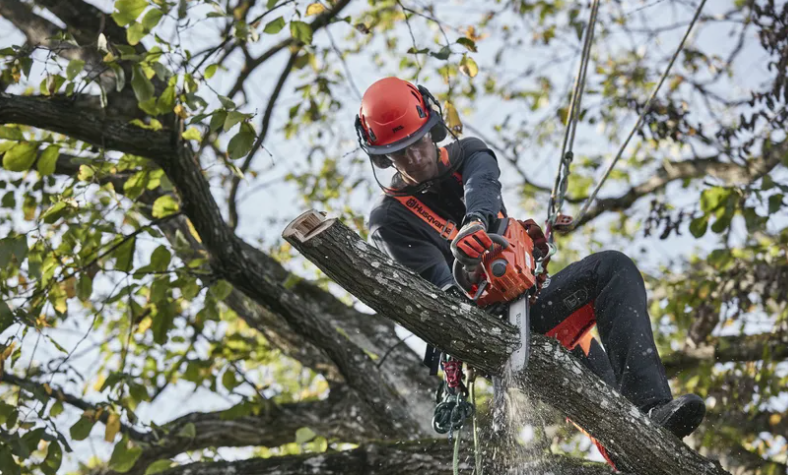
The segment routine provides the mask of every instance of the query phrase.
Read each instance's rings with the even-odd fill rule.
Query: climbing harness
[[[590,50],[598,9],[599,0],[594,0],[588,27],[586,33],[580,64],[574,85],[566,120],[566,128],[561,153],[561,159],[552,190],[548,208],[547,228],[545,233],[548,241],[552,246],[553,238],[553,228],[561,217],[560,211],[565,198],[570,168],[573,157],[573,146],[583,90],[585,86],[586,72],[590,56]],[[582,220],[602,186],[621,157],[629,142],[640,127],[653,101],[675,62],[700,15],[707,0],[702,0],[696,10],[695,14],[668,65],[657,84],[652,91],[640,115],[614,158],[608,165],[603,175],[585,202],[580,212],[571,225],[569,230],[573,230]]]

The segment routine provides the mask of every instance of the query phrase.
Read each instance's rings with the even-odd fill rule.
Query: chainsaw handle
[[[508,240],[501,235],[492,233],[487,233],[488,236],[493,243],[500,245],[504,249],[508,248],[509,244]],[[494,247],[495,246],[491,246],[489,250],[491,253]]]
[[[468,270],[457,260],[455,260],[452,266],[452,273],[455,281],[466,293],[470,291],[472,285],[479,282],[472,282],[470,279],[470,274],[474,274],[477,279],[479,278],[480,267],[483,264],[479,263],[474,269]],[[509,247],[509,241],[500,234],[488,233],[487,235],[493,243],[488,250],[488,252],[492,252],[495,248],[496,243],[504,250]]]

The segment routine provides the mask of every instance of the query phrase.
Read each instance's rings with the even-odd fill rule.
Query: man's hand
[[[457,235],[451,244],[451,251],[455,258],[467,269],[472,268],[479,264],[485,251],[492,247],[493,242],[486,233],[486,229],[484,225],[481,221],[471,221],[462,227]]]

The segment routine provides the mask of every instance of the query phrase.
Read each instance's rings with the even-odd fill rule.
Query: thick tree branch
[[[788,359],[788,334],[782,333],[770,333],[766,334],[718,337],[707,343],[695,348],[688,348],[665,357],[663,361],[667,374],[671,377],[675,376],[682,371],[693,369],[703,364],[708,364],[730,362],[757,361],[762,360],[766,356],[772,361]]]
[[[290,37],[270,48],[259,57],[249,60],[247,59],[233,86],[227,95],[228,97],[232,98],[242,90],[246,81],[256,68],[282,50],[297,43],[296,38]],[[316,17],[310,24],[313,33],[333,22],[337,16],[350,2],[350,0],[338,0],[330,10],[325,11]]]
[[[60,98],[48,99],[37,97],[23,97],[0,93],[0,124],[22,124],[61,133],[97,146],[156,159],[168,156],[172,149],[171,136],[166,133],[150,131],[130,124],[124,120],[105,119],[99,110],[83,106],[81,102]]]
[[[642,197],[652,194],[663,189],[669,184],[678,180],[703,178],[710,176],[718,179],[727,185],[741,185],[750,183],[760,178],[769,172],[780,163],[781,159],[788,153],[788,141],[784,141],[764,151],[764,156],[752,158],[746,166],[742,166],[727,162],[720,161],[718,157],[700,158],[675,162],[665,162],[650,179],[632,188],[618,197],[612,198],[598,199],[597,204],[588,211],[581,221],[577,222],[578,227],[594,219],[605,212],[626,210]],[[566,200],[573,203],[583,202],[584,198],[579,199],[575,198]]]
[[[125,28],[118,26],[110,15],[98,8],[82,0],[36,0],[36,3],[46,8],[66,24],[68,32],[72,34],[80,45],[92,45],[96,43],[100,33],[104,33],[110,42],[118,44],[127,44]],[[140,51],[144,51],[144,47],[140,46]]]
[[[322,475],[390,475],[415,474],[446,475],[452,474],[452,448],[445,440],[423,440],[417,442],[390,444],[367,444],[352,450],[293,456],[274,457],[265,459],[255,458],[241,461],[209,463],[196,463],[177,467],[161,473],[163,475],[225,475],[229,473],[264,475],[300,475],[310,473],[318,473]],[[539,465],[527,473],[552,473],[564,475],[607,475],[613,472],[603,464],[582,462],[565,457],[549,457],[532,465]],[[470,473],[473,461],[464,457],[460,464],[462,473]]]
[[[100,60],[97,54],[85,54],[86,50],[71,44],[50,39],[58,33],[61,29],[55,24],[33,12],[31,5],[24,3],[19,0],[3,0],[0,4],[0,15],[9,21],[24,34],[28,42],[32,45],[40,45],[49,48],[64,57],[71,59],[80,58],[93,61]]]
[[[339,440],[352,443],[362,443],[385,438],[385,434],[365,422],[368,418],[364,416],[365,406],[351,390],[335,388],[327,400],[303,402],[267,406],[259,415],[228,419],[220,412],[188,414],[165,425],[157,433],[156,443],[148,444],[128,475],[141,475],[151,463],[161,459],[171,458],[184,452],[215,447],[243,447],[250,446],[277,447],[294,441],[297,429],[308,427],[317,434],[331,440]],[[195,437],[184,437],[178,434],[188,425],[193,425]],[[357,414],[357,418],[347,416]]]
[[[365,243],[354,233],[340,222],[312,211],[297,217],[283,232],[283,237],[335,281],[379,313],[393,319],[418,336],[486,373],[501,375],[505,361],[519,343],[512,327],[457,299],[441,293],[437,288]],[[525,374],[513,375],[510,380],[572,419],[605,445],[608,450],[616,456],[617,466],[644,475],[679,475],[722,474],[726,472],[691,450],[667,431],[655,425],[625,398],[588,371],[554,340],[540,335],[533,335],[531,356]]]
[[[291,291],[269,271],[268,264],[274,260],[248,245],[236,236],[224,221],[210,190],[209,184],[188,146],[180,142],[175,134],[147,131],[110,118],[100,121],[86,109],[60,102],[0,94],[0,123],[19,123],[62,133],[91,144],[150,158],[162,168],[180,193],[182,212],[190,219],[210,256],[210,265],[216,276],[225,279],[268,311],[283,316],[291,329],[322,350],[337,367],[345,380],[371,408],[377,426],[383,428],[393,436],[412,437],[420,434],[427,423],[414,417],[403,394],[360,347],[348,344],[327,318],[322,307]]]
[[[307,280],[296,278],[275,260],[247,245],[247,252],[255,254],[265,262],[265,268],[273,280],[292,283],[290,290],[313,305],[354,343],[371,354],[378,356],[390,352],[382,368],[385,378],[407,398],[412,417],[422,423],[424,433],[429,433],[433,406],[432,396],[434,380],[420,363],[420,359],[405,345],[400,345],[392,322],[377,316],[359,312]],[[284,317],[265,308],[235,289],[223,301],[251,326],[261,332],[272,345],[303,364],[324,375],[333,390],[343,379],[337,368],[322,350],[293,330]],[[185,218],[179,217],[159,226],[169,241],[175,245],[179,235],[189,243],[189,251],[178,248],[178,256],[185,262],[204,257],[207,250],[194,237]],[[80,164],[67,155],[62,155],[57,162],[57,174],[72,176],[78,173]],[[99,177],[99,185],[110,181],[118,193],[123,193],[123,184],[134,172],[106,175]],[[162,193],[158,190],[148,190],[137,199],[150,207]],[[359,417],[366,418],[366,413],[360,412]],[[143,210],[151,219],[150,210]]]

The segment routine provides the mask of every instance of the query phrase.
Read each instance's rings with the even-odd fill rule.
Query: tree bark
[[[273,457],[265,459],[255,458],[242,461],[188,464],[167,470],[161,475],[226,475],[230,474],[259,475],[298,475],[309,474],[332,475],[396,475],[411,474],[452,475],[452,448],[446,440],[422,440],[417,442],[382,444],[367,444],[352,450],[292,456]],[[549,456],[537,462],[520,467],[530,473],[538,473],[562,475],[608,475],[613,472],[604,464],[587,462],[560,456]],[[460,463],[461,473],[471,473],[473,458],[463,457]],[[622,475],[636,475],[630,472],[624,473],[618,472]]]
[[[284,228],[283,237],[332,279],[379,313],[396,321],[426,341],[490,374],[501,375],[503,366],[509,355],[519,344],[513,328],[476,308],[444,294],[435,287],[365,243],[351,230],[336,219],[327,219],[320,213],[308,210]],[[727,473],[714,463],[697,454],[668,432],[654,424],[626,399],[589,372],[556,341],[540,335],[533,335],[529,365],[522,374],[511,375],[511,381],[521,384],[526,391],[557,409],[577,423],[603,444],[615,456],[618,467],[643,475],[717,475]]]

